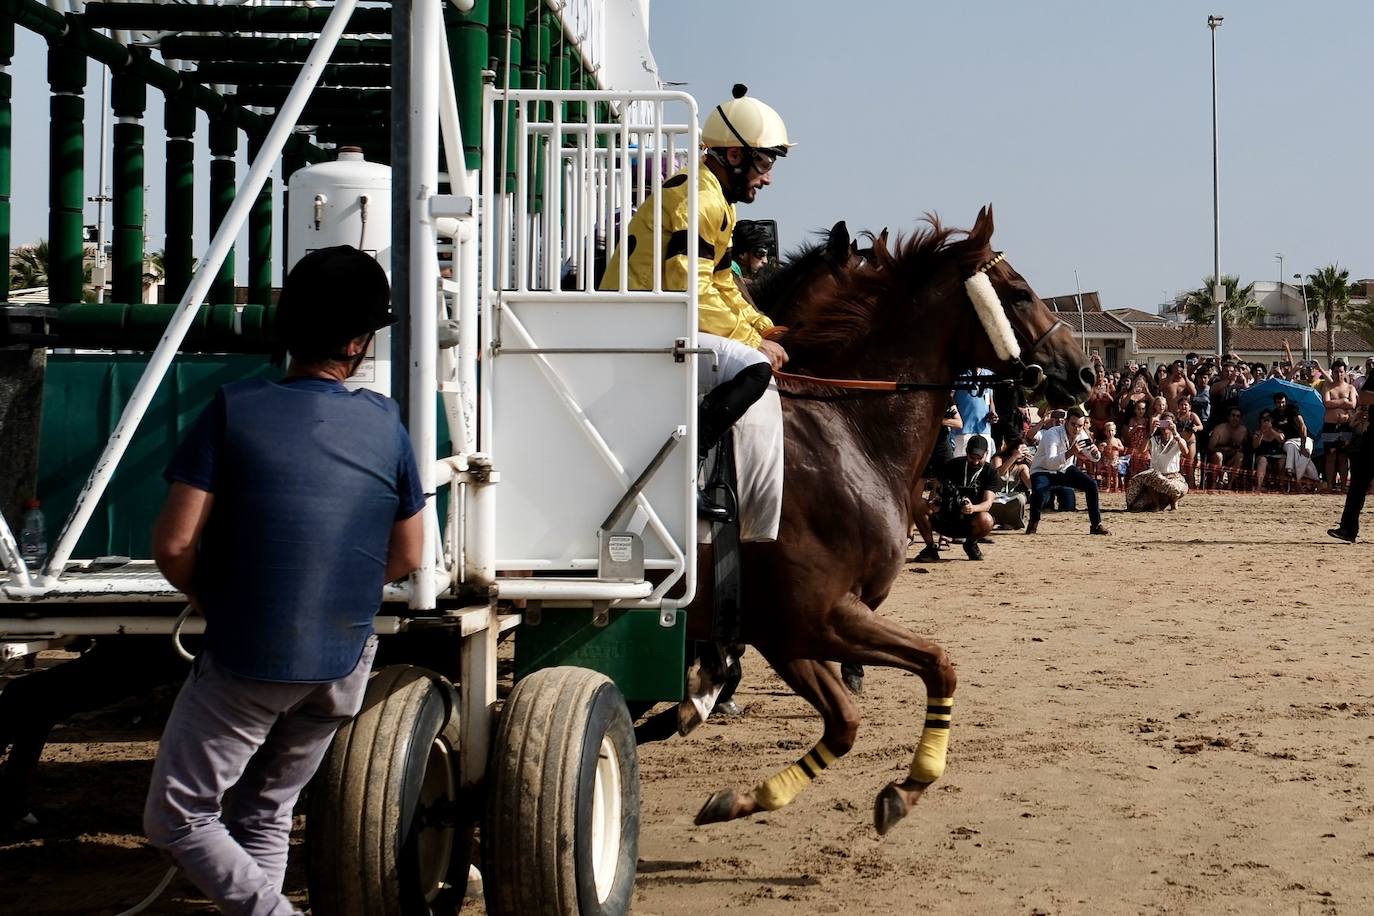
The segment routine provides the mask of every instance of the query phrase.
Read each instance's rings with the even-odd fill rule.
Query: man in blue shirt
[[[277,314],[278,336],[292,362],[279,383],[257,379],[226,384],[200,417],[166,469],[170,492],[154,531],[154,557],[170,584],[182,591],[207,619],[205,645],[175,703],[161,741],[144,814],[145,832],[224,913],[267,916],[297,912],[282,893],[293,805],[322,760],[335,730],[359,710],[376,646],[373,625],[384,583],[404,577],[419,566],[425,498],[414,454],[394,401],[366,390],[351,391],[342,383],[358,369],[378,329],[392,323],[387,277],[375,260],[346,245],[305,255],[286,279]]]

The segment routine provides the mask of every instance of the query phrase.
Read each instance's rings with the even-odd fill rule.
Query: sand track
[[[896,671],[873,670],[860,703],[864,720],[854,749],[787,809],[744,821],[696,829],[691,818],[710,793],[729,784],[747,789],[813,744],[820,722],[750,653],[739,699],[748,711],[742,720],[708,724],[690,737],[642,747],[643,826],[637,914],[759,913],[1358,913],[1374,911],[1374,655],[1366,547],[1334,543],[1323,533],[1339,512],[1334,497],[1193,496],[1176,513],[1138,516],[1109,512],[1110,538],[1089,538],[1085,516],[1047,515],[1039,535],[999,534],[980,565],[958,558],[930,567],[908,566],[881,612],[943,642],[961,673],[948,770],[909,819],[880,840],[870,824],[873,795],[908,766],[925,700],[918,680]],[[158,877],[159,861],[138,839],[138,812],[154,746],[155,725],[126,728],[129,706],[64,727],[48,750],[42,780],[45,826],[33,839],[0,842],[0,889],[14,913],[110,912],[135,902]],[[197,912],[193,890],[176,883],[153,913]]]

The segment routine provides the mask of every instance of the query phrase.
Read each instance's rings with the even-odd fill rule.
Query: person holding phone
[[[1177,502],[1187,494],[1188,486],[1180,470],[1184,446],[1183,440],[1178,434],[1174,414],[1164,413],[1156,419],[1155,429],[1148,443],[1150,466],[1131,478],[1126,491],[1126,504],[1128,511],[1157,511],[1176,508]]]
[[[1079,407],[1069,411],[1058,409],[1049,411],[1034,432],[1037,448],[1031,468],[1032,491],[1029,520],[1025,530],[1028,535],[1037,532],[1044,500],[1054,486],[1069,486],[1084,493],[1090,521],[1090,535],[1106,535],[1110,533],[1102,523],[1097,482],[1075,464],[1081,456],[1090,461],[1100,460],[1100,453],[1085,430],[1085,414]]]

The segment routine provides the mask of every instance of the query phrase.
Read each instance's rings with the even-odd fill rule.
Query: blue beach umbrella
[[[1246,427],[1252,432],[1258,429],[1260,412],[1272,408],[1274,395],[1281,392],[1288,396],[1289,401],[1297,405],[1306,423],[1309,435],[1315,443],[1319,441],[1325,413],[1321,395],[1313,388],[1281,379],[1269,379],[1240,392],[1240,405]]]

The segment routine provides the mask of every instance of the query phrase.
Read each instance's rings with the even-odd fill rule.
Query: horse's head
[[[991,205],[981,209],[967,238],[951,245],[963,270],[965,291],[984,332],[978,336],[975,352],[977,365],[1020,374],[1025,386],[1041,390],[1052,406],[1069,406],[1088,397],[1096,375],[1066,323],[1059,319],[1001,253],[992,249],[993,217]]]

